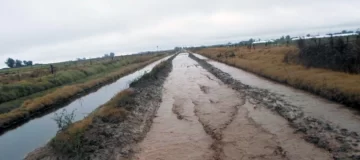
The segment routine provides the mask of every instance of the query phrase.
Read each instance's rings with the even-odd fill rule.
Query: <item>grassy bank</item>
[[[114,62],[118,65],[111,65],[114,67],[109,68],[106,70],[96,74],[90,75],[87,76],[78,80],[76,80],[65,85],[69,85],[70,85],[82,83],[95,79],[97,79],[106,76],[111,73],[118,70],[119,68],[124,67],[125,67],[130,64],[138,63],[143,62],[150,59],[159,57],[163,57],[164,54],[156,54],[152,55],[140,56],[140,58],[136,56],[129,56],[128,59],[132,58],[131,62],[130,60],[124,60],[124,59],[120,62]],[[17,98],[14,100],[9,101],[2,103],[0,103],[0,114],[2,114],[8,112],[21,106],[26,100],[31,99],[32,99],[43,96],[52,92],[57,89],[62,87],[63,85],[61,86],[56,86],[52,88],[34,93],[27,96]],[[123,63],[121,62],[127,62],[125,63],[121,64]],[[134,63],[129,63],[132,62]]]
[[[49,144],[53,151],[61,156],[76,158],[83,158],[89,155],[85,154],[93,153],[86,148],[94,142],[91,139],[91,133],[95,132],[92,130],[102,130],[101,127],[97,128],[93,126],[108,126],[105,124],[114,124],[119,125],[116,127],[125,127],[120,125],[133,111],[138,109],[136,107],[142,103],[147,104],[143,101],[148,101],[153,98],[146,93],[149,86],[156,85],[161,86],[167,74],[171,71],[172,65],[171,63],[173,58],[172,58],[159,64],[152,69],[152,71],[146,74],[139,79],[135,80],[130,84],[131,88],[122,91],[117,94],[110,100],[82,120],[75,122],[67,128],[61,131],[51,140]],[[143,112],[146,112],[146,105],[145,109],[139,109]],[[158,84],[160,78],[162,78],[162,82]],[[156,93],[160,95],[162,93]],[[143,102],[139,102],[140,99]],[[147,98],[141,97],[146,96]],[[139,121],[143,123],[142,120]]]
[[[123,76],[139,69],[163,57],[156,57],[152,59],[145,62],[142,62],[125,66],[113,72],[109,73],[105,76],[94,79],[81,83],[60,87],[52,92],[40,97],[34,99],[26,100],[20,107],[9,112],[8,113],[0,114],[0,128],[6,128],[27,120],[34,116],[34,115],[42,112],[54,106],[67,102],[77,95],[90,91],[93,89],[114,81]]]
[[[230,47],[208,48],[198,49],[193,51],[207,57],[245,70],[279,82],[284,83],[297,88],[306,90],[324,97],[350,106],[357,107],[360,105],[360,87],[358,84],[360,81],[360,75],[334,71],[328,69],[312,68],[308,68],[304,66],[293,63],[285,63],[284,60],[285,55],[290,54],[298,54],[298,50],[294,45],[289,47],[274,47],[268,48],[262,47],[251,51],[245,47]]]
[[[84,149],[87,142],[85,135],[85,133],[95,121],[97,119],[102,121],[106,123],[119,123],[125,119],[129,112],[124,108],[132,104],[134,93],[133,89],[127,89],[122,91],[117,94],[109,101],[101,106],[95,111],[85,118],[72,124],[67,128],[56,135],[50,142],[51,147],[57,152],[61,154],[64,154],[78,158],[83,157],[85,151]]]
[[[139,55],[123,56],[120,58],[99,60],[94,62],[93,60],[88,63],[82,62],[76,62],[76,65],[72,65],[68,66],[64,64],[62,65],[56,65],[54,74],[51,75],[50,68],[37,68],[32,70],[19,68],[17,71],[11,74],[6,74],[0,75],[0,79],[1,83],[0,88],[0,103],[2,103],[13,100],[39,92],[64,85],[73,83],[79,80],[84,79],[91,76],[105,72],[111,71],[130,64],[144,62],[148,60],[157,56],[161,56],[161,54],[151,54],[147,55]]]

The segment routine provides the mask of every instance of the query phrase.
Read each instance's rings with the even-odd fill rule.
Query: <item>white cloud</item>
[[[270,1],[266,0],[249,1],[239,0],[204,0],[192,1],[188,0],[178,1],[156,0],[152,1],[144,0],[133,1],[127,0],[120,1],[114,0],[108,0],[100,1],[96,0],[78,1],[63,0],[59,1],[33,0],[35,1],[19,0],[8,1],[0,0],[0,59],[4,60],[9,57],[38,62],[49,62],[69,60],[79,57],[96,57],[112,51],[124,53],[153,50],[158,46],[162,49],[172,48],[176,46],[195,45],[244,40],[251,37],[260,38],[278,36],[285,34],[301,34],[333,31],[343,29],[355,29],[360,26],[360,11],[355,7],[360,6],[360,1],[356,0],[320,0],[316,1],[306,0],[301,1],[275,0]],[[0,62],[0,67],[5,65]]]

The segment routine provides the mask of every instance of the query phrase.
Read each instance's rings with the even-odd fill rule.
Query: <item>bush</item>
[[[59,131],[62,131],[66,129],[72,124],[75,117],[75,111],[74,109],[71,113],[67,113],[66,109],[63,109],[61,113],[60,114],[56,113],[55,112],[55,117],[53,119],[56,123],[59,129]]]
[[[346,44],[341,38],[337,39],[335,44],[331,43],[327,44],[322,44],[318,43],[310,45],[305,45],[305,40],[301,40],[297,41],[300,52],[299,51],[297,62],[307,67],[311,67],[326,68],[331,69],[336,71],[340,71],[350,73],[360,73],[360,49],[357,43],[350,43]],[[285,62],[289,60],[289,54],[283,58]],[[330,42],[333,41],[331,37]]]

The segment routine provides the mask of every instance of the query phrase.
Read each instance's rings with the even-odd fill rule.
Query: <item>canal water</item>
[[[45,144],[53,137],[54,137],[58,129],[57,125],[53,119],[56,113],[61,113],[65,109],[69,114],[74,110],[75,117],[75,121],[81,120],[98,107],[103,104],[109,100],[117,93],[123,90],[128,88],[130,83],[134,80],[142,76],[146,72],[151,71],[154,66],[165,60],[171,56],[168,56],[149,65],[133,73],[123,77],[111,84],[105,86],[94,92],[82,97],[77,99],[63,107],[53,112],[41,117],[32,120],[13,130],[9,131],[4,134],[0,136],[0,160],[18,160],[23,159],[26,155],[28,153],[39,147],[43,146]]]

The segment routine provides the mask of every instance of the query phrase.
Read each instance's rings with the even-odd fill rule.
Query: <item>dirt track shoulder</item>
[[[226,84],[234,89],[245,93],[252,101],[257,107],[264,107],[278,114],[288,120],[289,124],[296,129],[296,132],[303,134],[303,138],[307,141],[314,144],[319,147],[327,150],[332,153],[333,157],[336,159],[359,159],[359,150],[358,146],[360,141],[360,136],[355,132],[350,132],[347,130],[340,127],[342,126],[336,126],[328,122],[308,116],[305,116],[301,108],[297,106],[291,105],[282,100],[276,95],[264,89],[254,88],[244,84],[237,80],[233,79],[230,75],[211,65],[204,60],[197,58],[196,56],[190,55],[190,57],[197,61],[199,64]]]
[[[135,85],[132,88],[135,93],[133,99],[135,103],[130,110],[131,111],[127,117],[120,123],[108,123],[96,118],[84,134],[85,143],[81,146],[84,152],[80,157],[75,157],[75,158],[82,159],[126,159],[131,158],[133,151],[132,145],[141,140],[145,136],[151,125],[153,117],[155,114],[161,102],[162,88],[165,79],[172,69],[171,58],[167,60],[166,66],[156,73],[156,75],[150,79],[141,81],[141,84]],[[68,155],[54,151],[50,144],[48,144],[32,152],[27,155],[26,160],[51,159],[74,159],[73,155]]]

